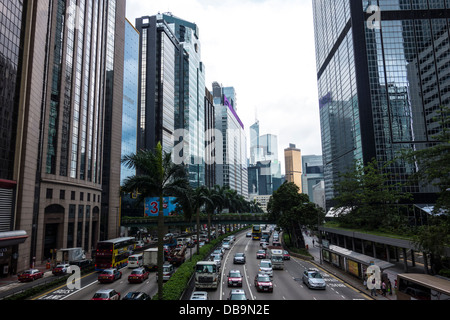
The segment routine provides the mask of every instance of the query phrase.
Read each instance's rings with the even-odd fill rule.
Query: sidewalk
[[[2,278],[0,278],[0,293],[3,292],[7,291],[18,286],[22,284],[22,283],[18,281],[18,276],[16,275],[10,275],[10,276]],[[44,272],[44,278],[48,277],[53,275],[51,269],[47,269],[46,263],[41,265],[36,265],[35,268],[43,272]]]
[[[395,280],[398,273],[404,273],[400,267],[393,267],[382,271],[387,274],[390,281],[392,285],[393,291],[392,295],[388,294],[384,297],[378,289],[377,296],[370,296],[370,290],[364,285],[362,280],[346,272],[342,269],[336,267],[329,263],[324,261],[320,265],[320,251],[318,245],[318,239],[304,234],[305,241],[309,248],[309,253],[315,258],[311,262],[323,269],[332,274],[336,277],[349,284],[356,289],[365,294],[373,299],[378,300],[397,300],[394,287]],[[314,246],[312,242],[314,238]]]

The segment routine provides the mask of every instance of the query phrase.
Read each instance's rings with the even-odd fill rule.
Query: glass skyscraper
[[[122,156],[137,152],[137,130],[138,90],[139,68],[139,33],[127,19],[125,22],[125,39],[124,62],[124,91],[123,100],[122,123]],[[136,174],[135,170],[127,168],[126,166],[122,164],[121,169],[121,186],[126,178]]]
[[[388,168],[392,183],[399,182],[406,184],[405,190],[414,194],[414,204],[434,203],[436,190],[431,187],[411,182],[409,177],[417,171],[416,167],[397,158],[401,149],[423,149],[433,143],[433,135],[440,131],[439,123],[434,119],[442,106],[449,105],[450,93],[449,25],[450,11],[450,1],[404,0],[374,1],[352,0],[313,0],[317,70],[323,154],[324,173],[327,207],[332,205],[331,201],[334,196],[333,185],[339,173],[345,171],[355,159],[369,162],[374,159],[381,163],[393,161]]]

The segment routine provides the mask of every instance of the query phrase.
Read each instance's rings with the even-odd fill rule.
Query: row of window
[[[46,188],[46,199],[54,199],[54,189],[50,188]],[[92,202],[95,202],[100,203],[100,195],[98,194],[92,193]],[[61,200],[65,200],[66,198],[66,190],[59,190],[59,199]],[[76,200],[76,191],[70,191],[70,200]],[[81,201],[85,201],[84,192],[79,192],[79,200]],[[86,201],[90,202],[91,200],[91,193],[86,193]]]

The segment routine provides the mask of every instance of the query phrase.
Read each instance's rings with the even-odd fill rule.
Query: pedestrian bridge
[[[265,214],[215,214],[211,216],[211,224],[273,224],[277,223],[272,219],[271,219]],[[123,217],[121,220],[121,225],[125,227],[149,227],[158,225],[158,217]],[[189,220],[182,216],[164,216],[164,225],[176,225],[189,226],[196,225],[196,217],[195,215]],[[208,224],[208,216],[205,214],[200,214],[200,224]]]

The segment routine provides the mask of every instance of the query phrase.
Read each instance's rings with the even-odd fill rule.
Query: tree
[[[290,237],[293,244],[298,248],[305,248],[305,242],[301,230],[302,226],[305,226],[309,228],[315,228],[319,220],[323,219],[324,215],[323,211],[316,206],[315,204],[310,202],[308,195],[299,192],[298,186],[291,182],[285,182],[274,192],[269,201],[268,206],[268,212],[269,218],[275,220],[280,227],[287,232]]]
[[[360,161],[356,161],[353,167],[340,175],[334,186],[336,195],[334,199],[335,203],[335,209],[340,210],[338,217],[338,221],[346,227],[373,230],[383,227],[392,227],[389,222],[402,220],[392,218],[394,216],[398,217],[399,204],[405,200],[410,199],[411,195],[403,191],[403,183],[392,183],[392,175],[388,168],[389,163],[386,163],[381,167],[375,159],[365,165]]]
[[[136,175],[125,178],[122,190],[129,193],[134,192],[138,192],[138,200],[141,204],[147,197],[159,197],[158,230],[158,257],[157,261],[158,267],[158,297],[162,301],[163,293],[163,276],[164,250],[163,252],[164,224],[163,201],[164,196],[175,196],[183,194],[188,189],[188,178],[186,170],[184,166],[175,164],[172,162],[170,153],[163,152],[161,144],[159,142],[154,150],[141,150],[136,153],[124,156],[121,161],[126,167],[136,170]]]

